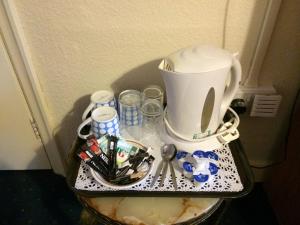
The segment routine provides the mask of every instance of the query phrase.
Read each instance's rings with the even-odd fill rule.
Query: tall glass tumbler
[[[153,99],[158,100],[163,106],[164,96],[164,92],[162,88],[160,86],[156,85],[150,85],[144,88],[142,94],[143,92],[143,99],[144,101],[148,99]]]
[[[142,123],[141,107],[142,101],[141,93],[139,91],[135,90],[126,90],[122,92],[121,92],[118,99],[119,105],[120,127],[121,125],[121,135],[126,137],[129,138],[133,138],[139,140],[140,138],[141,133],[140,131]]]
[[[163,117],[163,109],[161,104],[160,101],[153,99],[148,99],[143,102],[141,109],[143,119],[142,122],[142,126],[143,130],[147,133],[151,133],[158,132],[161,128],[162,121]]]
[[[160,138],[162,129],[163,129],[163,108],[160,101],[155,99],[148,99],[144,101],[143,102],[141,109],[143,119],[142,122],[142,140],[141,140],[144,144],[159,143],[161,142]]]

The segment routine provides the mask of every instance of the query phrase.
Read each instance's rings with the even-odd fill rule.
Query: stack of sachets
[[[133,146],[128,143],[124,140],[114,136],[110,135],[103,136],[98,140],[92,135],[87,138],[86,143],[81,146],[78,156],[88,165],[95,171],[99,173],[105,180],[113,184],[120,185],[126,185],[134,182],[143,178],[147,173],[149,171],[154,160],[153,156],[149,154],[148,149],[144,149]]]

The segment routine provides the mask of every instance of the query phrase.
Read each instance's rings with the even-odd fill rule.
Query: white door
[[[14,170],[37,169],[50,169],[51,167],[40,138],[35,133],[32,126],[33,119],[30,112],[22,91],[4,45],[0,35],[0,170]]]

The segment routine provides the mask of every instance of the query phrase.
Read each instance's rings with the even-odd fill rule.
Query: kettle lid
[[[181,49],[171,54],[165,58],[165,64],[170,72],[171,71],[182,73],[195,73],[212,71],[228,67],[230,67],[232,63],[232,54],[226,50],[207,45],[202,45],[200,46],[193,46]]]

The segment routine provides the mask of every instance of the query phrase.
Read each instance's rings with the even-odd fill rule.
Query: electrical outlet
[[[281,95],[277,95],[273,94],[271,95],[255,95],[250,114],[251,117],[275,117],[279,108],[282,97]]]
[[[276,91],[274,87],[272,86],[262,86],[253,88],[251,87],[240,86],[240,87],[237,93],[234,98],[235,99],[242,99],[245,101],[245,105],[247,109],[251,108],[252,103],[255,95],[272,95],[276,94]]]

